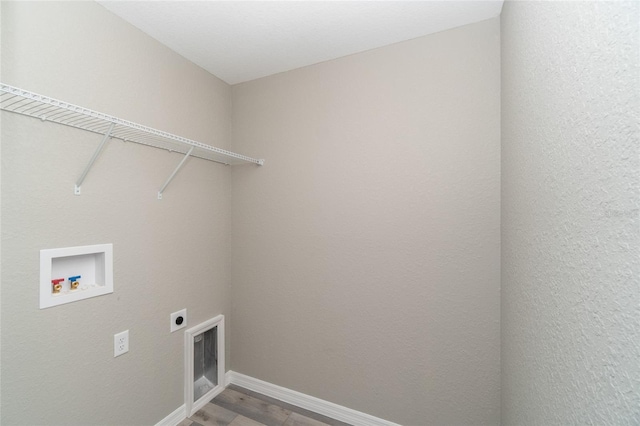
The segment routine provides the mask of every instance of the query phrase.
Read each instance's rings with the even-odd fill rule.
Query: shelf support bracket
[[[191,146],[191,147],[173,172],[169,177],[161,188],[158,192],[158,199],[162,199],[162,195],[164,191],[169,184],[173,179],[179,170],[181,169],[185,162],[191,154],[195,146]]]
[[[92,157],[81,175],[76,182],[74,190],[75,195],[81,195],[81,186],[84,180],[103,149],[110,136],[113,129],[116,123],[111,123],[110,127],[105,134],[100,144],[94,153]]]

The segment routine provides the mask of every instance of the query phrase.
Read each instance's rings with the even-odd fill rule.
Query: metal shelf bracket
[[[76,182],[74,189],[74,195],[81,195],[81,186],[84,180],[106,144],[113,129],[116,124],[112,123],[105,134],[100,144],[97,148],[89,162],[85,168],[83,172]]]
[[[173,179],[179,170],[181,169],[185,162],[191,154],[194,148],[193,146],[192,146],[183,158],[175,169],[158,192],[158,199],[162,199],[162,195],[164,191],[169,184]]]

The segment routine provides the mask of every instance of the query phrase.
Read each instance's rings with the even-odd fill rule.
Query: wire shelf
[[[102,113],[8,85],[0,83],[0,109],[7,111],[41,119],[103,135],[108,133],[109,137],[184,154],[190,153],[191,156],[228,165],[252,163],[262,165],[264,160],[249,157],[145,126]]]

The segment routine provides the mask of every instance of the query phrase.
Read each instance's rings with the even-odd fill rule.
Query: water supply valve
[[[64,282],[64,278],[58,278],[60,279],[55,279],[51,280],[52,286],[52,293],[57,294],[59,294],[62,288],[62,284],[60,283]]]
[[[75,276],[69,277],[70,286],[71,290],[76,290],[79,286],[79,280],[81,277],[81,275],[77,275],[79,276]]]

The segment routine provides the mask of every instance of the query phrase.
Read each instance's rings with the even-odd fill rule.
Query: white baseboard
[[[187,406],[183,405],[177,409],[159,422],[154,426],[176,426],[186,418],[186,407]]]
[[[401,425],[388,421],[351,409],[317,398],[273,384],[229,370],[226,374],[226,385],[233,384],[276,399],[334,419],[357,426],[399,426]]]

